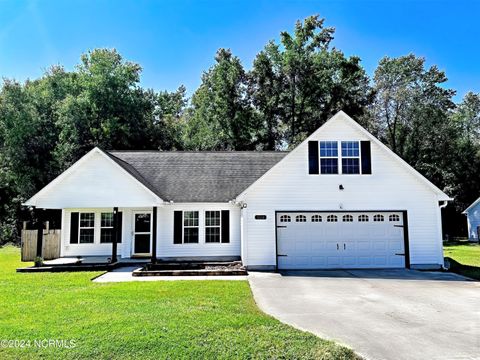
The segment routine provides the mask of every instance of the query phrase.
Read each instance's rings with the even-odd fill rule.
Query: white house
[[[470,205],[463,213],[467,216],[468,234],[468,239],[471,241],[480,241],[480,197]]]
[[[61,256],[117,255],[122,258],[149,257],[156,259],[241,259],[248,268],[268,269],[375,268],[438,268],[443,265],[441,209],[450,198],[343,112],[339,112],[291,152],[171,152],[147,151],[105,151],[95,148],[26,202],[28,206],[45,209],[62,209],[62,233]]]

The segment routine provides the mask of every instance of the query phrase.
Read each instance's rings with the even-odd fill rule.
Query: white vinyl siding
[[[468,210],[467,215],[468,231],[468,235],[469,239],[478,241],[478,237],[480,226],[480,203]]]
[[[106,155],[100,153],[100,150],[95,149],[68,169],[66,174],[62,174],[62,179],[53,186],[48,187],[37,194],[35,203],[38,207],[58,209],[65,208],[104,208],[145,206],[159,204],[158,199],[147,190],[134,178]]]
[[[344,176],[340,175],[318,176],[308,175],[308,144],[304,143],[285,158],[245,192],[238,200],[244,201],[248,206],[247,230],[248,234],[246,253],[249,257],[243,261],[250,266],[276,265],[276,250],[275,211],[310,210],[321,210],[329,211],[342,210],[381,211],[388,210],[407,210],[410,242],[410,257],[412,266],[426,264],[443,264],[443,257],[438,197],[428,185],[405,168],[402,164],[373,141],[371,141],[372,176]],[[339,118],[327,124],[313,135],[309,140],[328,141],[335,139],[339,141],[372,140],[348,122]],[[256,213],[267,213],[267,221],[255,222],[252,215]],[[344,190],[339,190],[339,184],[343,185]]]
[[[157,257],[166,258],[185,257],[189,258],[198,257],[240,257],[240,207],[225,203],[177,203],[179,204],[168,205],[158,208],[157,221]],[[111,209],[65,209],[62,233],[62,256],[111,256],[112,243],[100,243],[100,212],[107,212]],[[69,244],[70,224],[70,212],[82,212],[96,212],[96,242],[92,244]],[[174,210],[189,211],[198,211],[198,225],[199,239],[198,243],[182,244],[183,245],[173,244],[173,214]],[[206,236],[205,215],[206,211],[230,210],[230,243],[208,243],[204,240]],[[135,208],[118,208],[122,213],[122,242],[118,244],[117,254],[124,258],[130,258],[132,253],[133,212],[152,212],[152,207],[137,207]]]
[[[176,203],[159,208],[158,215],[158,236],[157,255],[159,258],[182,257],[213,257],[217,256],[224,257],[240,257],[240,210],[238,206],[226,203]],[[173,211],[198,211],[199,217],[199,242],[197,243],[179,245],[173,243]],[[230,214],[230,243],[212,243],[206,242],[206,222],[205,215],[207,211],[220,211],[223,210],[229,210]]]
[[[102,228],[101,213],[109,213],[113,211],[113,209],[105,208],[96,209],[90,208],[78,208],[74,209],[62,209],[62,217],[61,256],[110,256],[112,253],[112,243],[101,243],[101,230]],[[70,237],[71,215],[72,211],[79,213],[79,231],[80,229],[80,221],[82,213],[94,213],[94,243],[70,243]],[[120,241],[117,245],[117,255],[124,257],[122,253],[122,244],[126,239],[130,239],[130,234],[125,231],[125,213],[123,213],[122,236]],[[119,211],[124,211],[124,209],[120,207]]]

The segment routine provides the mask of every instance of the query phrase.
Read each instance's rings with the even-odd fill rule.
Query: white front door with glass
[[[133,255],[142,256],[151,256],[152,230],[152,216],[151,212],[133,212]]]

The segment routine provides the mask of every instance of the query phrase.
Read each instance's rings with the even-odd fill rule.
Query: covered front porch
[[[51,260],[45,258],[41,267],[48,271],[109,270],[119,267],[134,265],[144,268],[151,274],[176,275],[178,271],[183,272],[200,270],[211,273],[219,269],[237,270],[241,267],[240,246],[240,210],[238,206],[226,203],[170,203],[149,207],[129,207],[69,208],[61,210],[61,225],[59,244],[59,256]],[[191,234],[192,227],[196,235],[195,242],[185,242],[185,234]],[[215,230],[223,235],[213,239],[206,235]],[[35,209],[38,218],[41,219],[43,210]],[[211,223],[216,216],[219,223]],[[42,257],[40,244],[38,256]]]
[[[63,209],[62,214],[63,221],[60,257],[65,258],[83,257],[88,262],[93,258],[102,258],[112,263],[119,261],[148,259],[153,263],[157,262],[158,232],[159,213],[157,206],[151,207],[129,207],[97,208],[79,208]]]
[[[36,252],[34,267],[21,268],[16,271],[23,272],[33,272],[82,271],[108,271],[125,266],[143,266],[148,263],[157,264],[157,231],[158,207],[146,208],[124,208],[114,207],[110,208],[104,207],[101,208],[89,208],[61,209],[62,217],[60,234],[57,238],[58,257],[52,257],[47,251],[51,244],[45,244],[46,240],[52,242],[48,236],[49,231],[45,232],[44,226],[46,211],[43,209],[33,208],[37,221],[36,241],[34,245]]]

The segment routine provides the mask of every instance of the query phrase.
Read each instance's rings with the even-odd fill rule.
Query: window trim
[[[182,244],[194,245],[199,244],[200,244],[200,211],[198,210],[182,210]],[[198,232],[197,238],[197,242],[190,242],[186,243],[185,240],[185,228],[197,228]],[[195,226],[185,226],[185,212],[190,212],[197,213],[197,225]]]
[[[96,244],[96,237],[97,239],[96,232],[96,221],[97,217],[95,211],[79,211],[78,230],[78,243],[74,245],[89,245]],[[82,229],[93,229],[93,242],[80,242],[81,232]],[[83,214],[93,214],[93,227],[85,227],[81,226],[81,215]]]
[[[363,174],[362,169],[362,147],[361,145],[363,140],[360,139],[356,140],[342,140],[339,139],[335,140],[318,140],[318,150],[319,168],[318,175],[349,175],[353,176],[357,175],[372,175],[372,173]],[[322,159],[337,159],[337,173],[322,173]],[[337,143],[337,156],[321,156],[321,143]],[[345,173],[343,170],[343,159],[357,159],[359,172],[357,173]],[[358,156],[342,156],[342,143],[356,143],[358,146]]]
[[[318,145],[319,147],[319,174],[322,175],[337,175],[341,174],[339,167],[340,160],[339,145],[339,141],[335,140],[321,140]],[[337,166],[337,172],[333,173],[326,173],[322,172],[322,159],[329,160],[336,160]],[[322,156],[322,143],[336,143],[336,146],[337,156],[332,156],[328,155]]]
[[[65,209],[66,231],[69,233],[64,237],[66,238],[65,243],[62,237],[62,246],[71,246],[73,247],[81,245],[111,246],[112,243],[104,243],[100,242],[101,230],[101,213],[113,212],[113,208],[103,207],[101,208],[77,208]],[[80,243],[80,219],[81,213],[95,213],[94,226],[94,243]],[[76,238],[79,243],[72,243],[70,237],[71,217],[73,213],[78,213],[78,221]],[[124,236],[128,235],[124,234],[126,221],[124,208],[119,208],[119,213],[123,214],[122,220],[122,224],[119,224],[119,239],[116,245],[121,247],[123,242],[126,240]],[[132,213],[135,212],[142,211],[137,209],[132,209]]]
[[[361,162],[362,155],[361,152],[361,147],[360,140],[343,140],[338,142],[340,143],[339,147],[339,161],[340,165],[339,168],[341,168],[341,172],[339,171],[340,174],[345,175],[362,175]],[[358,161],[358,166],[359,172],[357,173],[344,173],[343,168],[343,159],[357,159]],[[342,147],[343,143],[357,143],[358,147],[358,156],[343,156],[342,149],[343,151]]]
[[[114,214],[113,212],[101,211],[100,214],[99,234],[99,243],[102,244],[111,244],[113,241],[113,236],[115,236],[114,232],[112,235],[112,241],[110,242],[102,242],[102,229],[112,229],[113,231],[113,222],[114,222],[113,218]],[[105,214],[112,214],[112,226],[102,226],[102,215]]]
[[[222,244],[222,211],[220,210],[205,210],[204,213],[204,243],[207,244]],[[217,242],[207,242],[207,228],[218,228],[219,230],[219,241]],[[218,212],[219,214],[219,225],[207,225],[207,212]]]

